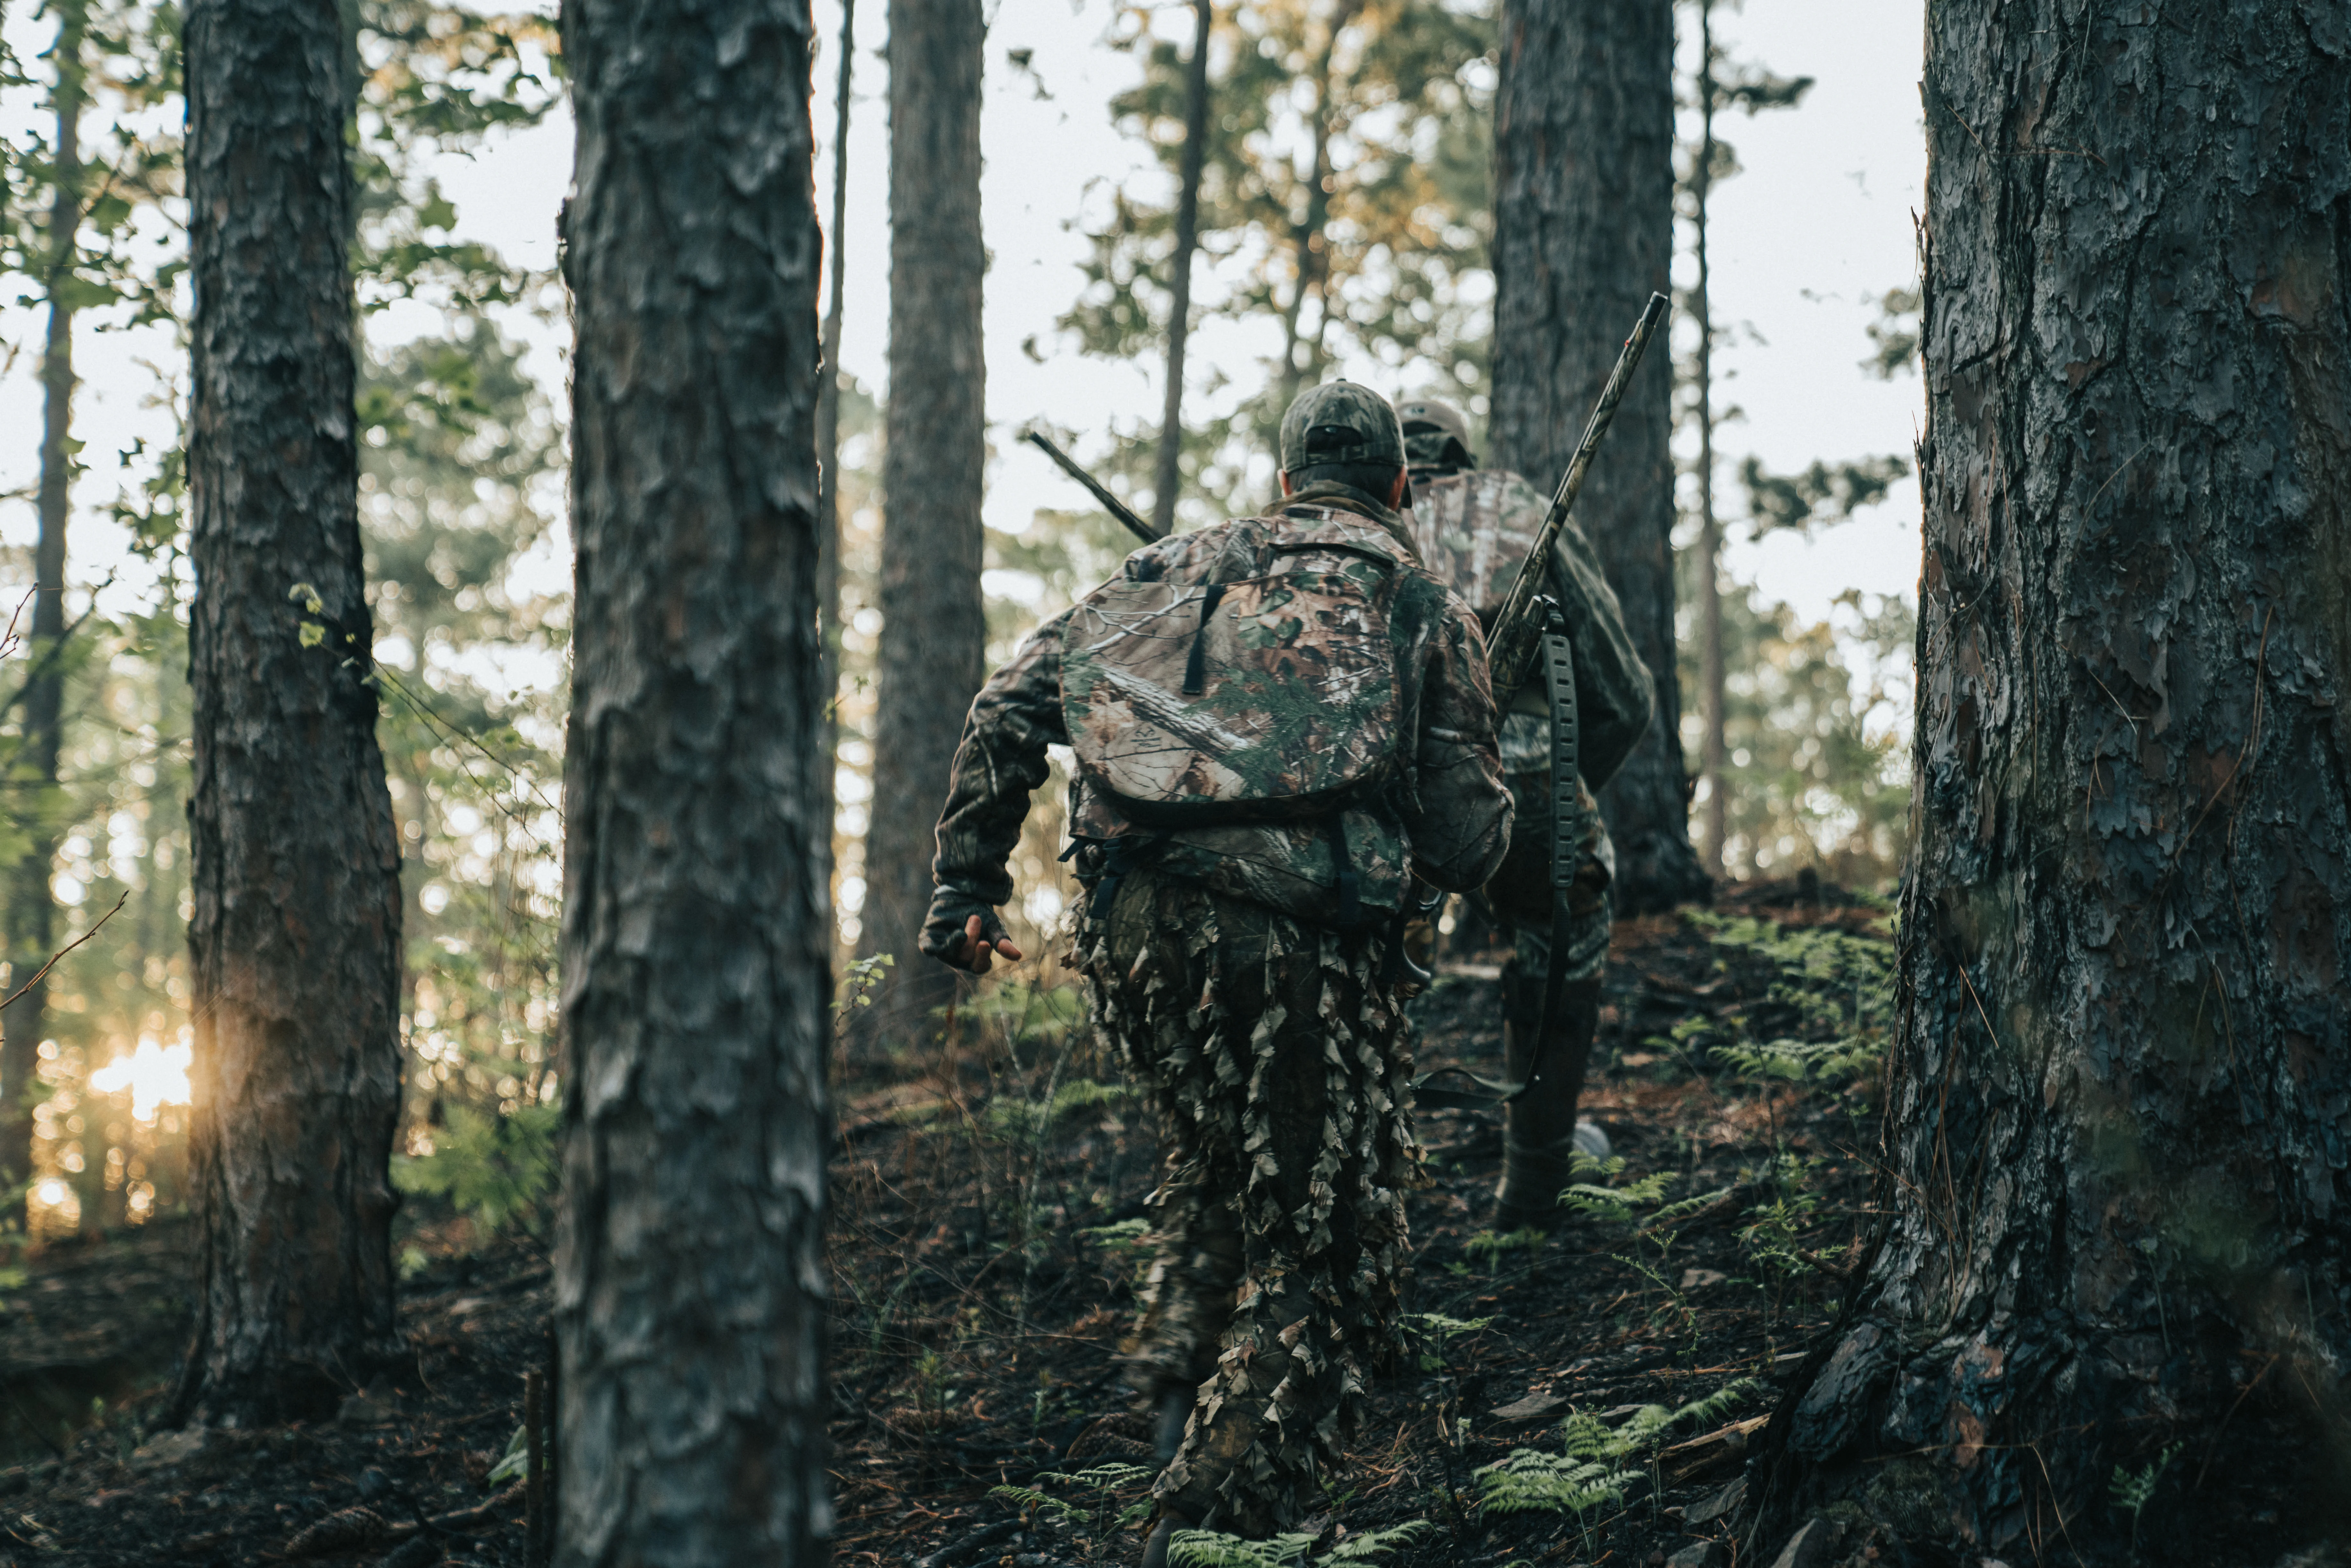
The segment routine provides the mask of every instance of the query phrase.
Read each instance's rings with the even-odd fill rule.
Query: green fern
[[[1849,1035],[1825,1041],[1811,1042],[1784,1038],[1753,1044],[1719,1044],[1712,1048],[1711,1055],[1742,1075],[1752,1078],[1777,1079],[1792,1082],[1819,1082],[1875,1073],[1882,1059],[1886,1042],[1879,1037]]]
[[[1263,1542],[1251,1542],[1214,1531],[1185,1530],[1176,1531],[1170,1540],[1169,1560],[1174,1568],[1333,1568],[1336,1564],[1375,1563],[1434,1528],[1427,1520],[1415,1520],[1384,1530],[1352,1534],[1310,1560],[1307,1555],[1318,1537],[1310,1532],[1283,1533]]]
[[[1056,1472],[1042,1472],[1034,1479],[1070,1485],[1080,1485],[1097,1492],[1108,1491],[1154,1479],[1155,1472],[1144,1467],[1121,1461],[1113,1461],[1072,1473]]]
[[[1316,1538],[1311,1532],[1286,1532],[1260,1542],[1250,1542],[1223,1532],[1197,1530],[1175,1531],[1169,1542],[1169,1559],[1172,1568],[1294,1568],[1302,1562]]]
[[[1369,1562],[1383,1558],[1434,1528],[1428,1520],[1413,1520],[1387,1529],[1352,1534],[1315,1559],[1317,1568],[1326,1564]]]
[[[1039,1520],[1049,1520],[1066,1524],[1090,1519],[1095,1542],[1106,1542],[1114,1531],[1137,1522],[1150,1511],[1147,1503],[1134,1503],[1122,1510],[1116,1508],[1116,1492],[1148,1482],[1155,1472],[1142,1466],[1113,1460],[1074,1472],[1047,1471],[1035,1475],[1030,1486],[998,1485],[988,1494],[1008,1502]],[[1046,1484],[1083,1488],[1090,1493],[1089,1507],[1076,1506],[1042,1490]]]
[[[2110,1497],[2115,1506],[2130,1514],[2132,1551],[2135,1556],[2141,1512],[2153,1499],[2164,1473],[2184,1448],[2185,1444],[2174,1443],[2164,1447],[2156,1458],[2136,1472],[2118,1464],[2110,1477]]]
[[[988,1495],[1007,1501],[1024,1511],[1049,1515],[1055,1518],[1072,1519],[1081,1516],[1081,1511],[1035,1488],[1003,1484],[990,1488]]]
[[[1555,1456],[1531,1449],[1515,1450],[1502,1461],[1477,1469],[1481,1511],[1489,1514],[1536,1511],[1584,1515],[1600,1507],[1622,1505],[1627,1488],[1642,1478],[1639,1470],[1624,1467],[1637,1462],[1680,1427],[1712,1424],[1758,1389],[1756,1379],[1741,1379],[1675,1409],[1654,1404],[1642,1406],[1614,1428],[1593,1413],[1573,1413],[1562,1425],[1562,1453]]]
[[[1481,1230],[1468,1239],[1464,1245],[1464,1251],[1469,1255],[1485,1257],[1489,1270],[1499,1272],[1502,1259],[1512,1250],[1540,1251],[1548,1240],[1547,1233],[1538,1228],[1528,1227],[1507,1233]]]
[[[1488,1516],[1536,1511],[1583,1515],[1604,1506],[1621,1506],[1627,1488],[1640,1478],[1637,1471],[1612,1469],[1608,1463],[1520,1448],[1501,1461],[1478,1469],[1479,1510]]]
[[[1405,1331],[1419,1341],[1418,1365],[1422,1372],[1437,1372],[1446,1365],[1444,1353],[1452,1339],[1462,1334],[1480,1332],[1490,1326],[1494,1320],[1491,1316],[1470,1320],[1459,1320],[1437,1312],[1402,1313],[1400,1322]]]
[[[1711,1394],[1688,1403],[1675,1413],[1675,1421],[1701,1427],[1712,1425],[1755,1394],[1762,1386],[1756,1378],[1740,1378]]]

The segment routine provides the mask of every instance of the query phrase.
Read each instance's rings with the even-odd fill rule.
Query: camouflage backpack
[[[1311,554],[1337,563],[1207,584],[1116,579],[1079,602],[1065,631],[1061,685],[1067,735],[1086,778],[1135,821],[1171,828],[1234,821],[1298,820],[1358,802],[1394,776],[1403,751],[1399,689],[1388,615],[1397,585],[1410,569],[1400,547],[1374,524],[1327,511],[1309,524],[1279,533],[1275,558]]]

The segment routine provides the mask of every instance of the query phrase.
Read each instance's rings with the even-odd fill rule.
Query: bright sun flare
[[[191,1047],[184,1043],[163,1047],[152,1038],[142,1038],[132,1055],[116,1058],[90,1076],[90,1086],[99,1092],[112,1093],[129,1086],[132,1092],[134,1116],[141,1120],[151,1120],[161,1104],[186,1104],[192,1096],[188,1071],[192,1057]]]

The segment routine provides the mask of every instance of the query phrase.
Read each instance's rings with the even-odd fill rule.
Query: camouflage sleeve
[[[937,828],[934,899],[919,941],[923,952],[940,959],[959,946],[967,918],[977,913],[989,936],[1002,934],[996,910],[1010,899],[1014,886],[1005,865],[1019,837],[1031,794],[1049,776],[1047,747],[1065,741],[1060,685],[1064,614],[1040,626],[975,697],[951,768],[948,797]]]
[[[1571,518],[1562,531],[1553,553],[1552,586],[1573,627],[1580,737],[1579,772],[1595,792],[1614,777],[1650,724],[1655,704],[1653,675],[1634,645],[1617,600],[1588,540]]]
[[[1445,892],[1467,891],[1481,885],[1499,863],[1508,847],[1512,817],[1511,798],[1501,777],[1495,731],[1496,719],[1484,641],[1473,613],[1448,592],[1446,607],[1426,643],[1421,685],[1416,756],[1416,803],[1404,821],[1418,875]]]

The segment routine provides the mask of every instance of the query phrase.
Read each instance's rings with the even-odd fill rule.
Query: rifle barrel
[[[1552,548],[1580,493],[1596,449],[1609,429],[1630,381],[1670,304],[1665,294],[1653,293],[1623,348],[1535,539],[1494,622],[1489,646],[1492,685],[1498,703],[1506,703],[1526,678],[1533,660],[1538,630],[1532,623],[1533,601],[1547,574]]]
[[[1164,537],[1152,524],[1130,508],[1086,471],[1041,432],[1032,428],[1024,433],[1025,438],[1037,446],[1068,475],[1081,485],[1120,522],[1145,544],[1155,543]]]

